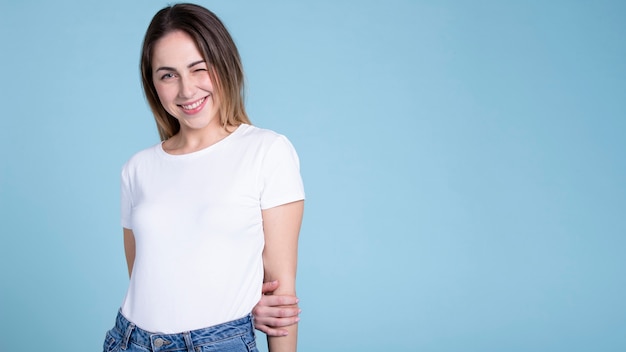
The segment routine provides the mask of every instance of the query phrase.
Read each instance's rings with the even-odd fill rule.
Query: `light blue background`
[[[298,288],[303,310],[300,337],[300,351],[625,351],[626,343],[626,3],[622,1],[313,1],[202,1],[225,21],[240,48],[248,79],[248,109],[254,124],[286,134],[299,151],[308,198],[301,238]],[[123,297],[127,282],[119,222],[118,187],[120,167],[132,153],[158,142],[157,131],[139,85],[138,58],[142,37],[152,15],[168,3],[164,1],[2,1],[0,7],[0,66],[2,70],[1,207],[0,351],[98,351]]]

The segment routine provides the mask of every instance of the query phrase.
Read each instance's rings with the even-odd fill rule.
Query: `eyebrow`
[[[171,67],[164,66],[162,67],[158,67],[160,68],[156,69],[156,72],[161,71],[176,71],[176,69]],[[193,62],[186,67],[188,68],[192,68],[192,67],[202,63],[205,63],[205,60],[199,60],[194,62]]]

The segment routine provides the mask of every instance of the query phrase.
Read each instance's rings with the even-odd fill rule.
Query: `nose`
[[[193,98],[197,90],[197,86],[192,78],[187,76],[184,76],[180,78],[179,83],[180,84],[179,89],[179,97],[185,99]]]

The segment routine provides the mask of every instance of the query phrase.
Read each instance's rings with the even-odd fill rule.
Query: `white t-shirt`
[[[136,244],[136,256],[128,290],[122,306],[122,314],[139,327],[152,332],[177,333],[211,326],[240,318],[248,314],[260,299],[263,276],[262,254],[264,239],[261,210],[304,199],[304,193],[297,154],[288,139],[274,132],[244,124],[218,143],[199,151],[182,155],[167,154],[159,144],[135,154],[125,165],[122,172],[122,226],[133,230]]]

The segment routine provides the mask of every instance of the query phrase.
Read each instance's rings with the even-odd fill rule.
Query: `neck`
[[[230,128],[226,129],[221,126],[212,128],[208,128],[200,130],[195,130],[187,128],[183,128],[175,135],[163,143],[163,149],[170,154],[185,154],[195,152],[206,148],[222,140],[235,130],[235,128]]]

